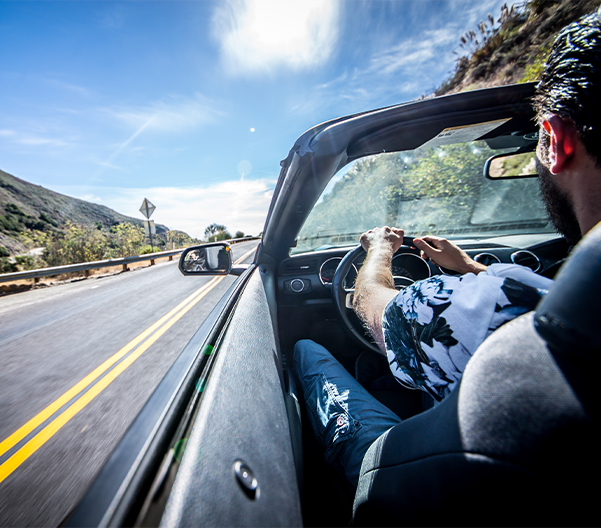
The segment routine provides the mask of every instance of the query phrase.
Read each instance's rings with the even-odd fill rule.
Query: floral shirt
[[[460,378],[469,359],[487,336],[507,321],[534,309],[553,281],[541,276],[522,266],[510,264],[492,264],[486,271],[476,275],[471,273],[461,276],[440,275],[416,282],[400,291],[386,307],[383,316],[383,326],[386,350],[392,372],[399,382],[410,388],[421,389],[433,396],[436,401],[440,401],[450,393]]]

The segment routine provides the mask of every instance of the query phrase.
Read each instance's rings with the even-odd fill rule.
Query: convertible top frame
[[[446,128],[463,126],[505,119],[510,120],[492,133],[477,139],[486,139],[490,136],[509,135],[513,132],[532,133],[537,131],[531,101],[536,83],[521,84],[466,92],[398,105],[333,120],[317,126],[304,133],[295,143],[286,159],[281,162],[282,167],[266,221],[258,263],[269,262],[270,258],[277,260],[284,258],[296,244],[296,238],[304,222],[333,175],[345,165],[359,158],[379,153],[415,149],[437,135]]]

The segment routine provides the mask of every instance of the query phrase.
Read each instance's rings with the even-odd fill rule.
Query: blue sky
[[[329,0],[51,1],[0,1],[0,169],[28,181],[62,193],[109,206],[122,213],[142,218],[138,210],[145,196],[157,206],[151,219],[199,238],[212,221],[226,225],[231,232],[260,233],[282,160],[297,137],[314,125],[343,115],[408,101],[432,92],[452,71],[461,35],[492,13],[497,19],[504,0]]]

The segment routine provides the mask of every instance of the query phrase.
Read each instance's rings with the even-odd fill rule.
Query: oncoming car
[[[403,104],[337,119],[311,128],[296,141],[283,165],[254,262],[246,269],[232,267],[231,260],[212,267],[190,265],[214,252],[230,255],[220,243],[187,249],[179,268],[188,275],[232,273],[240,276],[206,320],[156,390],[65,524],[69,526],[320,526],[396,524],[576,524],[594,513],[595,486],[588,481],[600,464],[592,442],[598,407],[593,382],[599,347],[595,328],[588,326],[600,291],[591,274],[599,271],[599,233],[595,230],[563,265],[571,249],[549,224],[532,167],[538,132],[530,102],[535,85],[521,84],[458,94]],[[556,284],[534,314],[526,314],[492,334],[469,362],[470,372],[448,398],[433,409],[425,396],[398,385],[374,394],[404,420],[389,432],[389,442],[372,446],[364,460],[357,493],[351,497],[326,465],[314,439],[291,367],[294,343],[307,337],[325,346],[359,380],[357,357],[375,346],[352,312],[353,283],[365,255],[358,245],[360,233],[381,225],[402,227],[407,237],[392,263],[396,288],[430,276],[452,272],[422,258],[411,237],[432,234],[448,237],[481,263],[517,263],[553,279],[560,270]]]

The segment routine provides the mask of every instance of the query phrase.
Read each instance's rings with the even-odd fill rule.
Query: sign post
[[[154,252],[152,235],[156,233],[156,229],[153,221],[148,220],[156,208],[147,198],[144,198],[143,202],[140,208],[140,212],[148,219],[144,222],[146,235],[149,236],[152,250]]]

